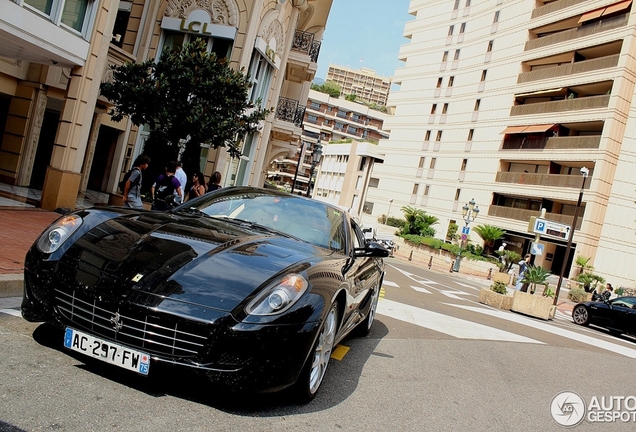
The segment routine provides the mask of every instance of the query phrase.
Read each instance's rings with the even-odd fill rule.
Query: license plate
[[[132,371],[145,375],[149,374],[149,366],[150,358],[149,354],[128,348],[118,344],[108,341],[104,341],[89,334],[70,328],[66,328],[64,339],[64,346],[72,350],[123,368]]]

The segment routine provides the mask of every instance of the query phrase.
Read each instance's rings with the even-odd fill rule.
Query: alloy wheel
[[[587,310],[584,306],[578,306],[576,307],[575,307],[572,313],[573,320],[576,324],[583,325],[587,325],[589,321],[589,314]]]
[[[312,395],[317,391],[324,377],[333,348],[336,334],[337,320],[337,309],[335,303],[331,308],[324,322],[315,349],[309,379],[309,391]]]

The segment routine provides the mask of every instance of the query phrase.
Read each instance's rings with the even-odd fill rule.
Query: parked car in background
[[[155,363],[167,363],[197,370],[222,388],[241,391],[270,392],[293,386],[301,400],[311,400],[321,386],[334,345],[354,330],[363,335],[371,330],[384,274],[383,258],[390,253],[378,243],[366,241],[360,227],[342,210],[324,203],[272,189],[230,187],[202,196],[164,212],[115,207],[83,209],[65,215],[48,227],[29,250],[25,262],[25,286],[21,315],[30,322],[49,321],[65,330],[59,344],[82,354],[143,375],[151,374]]]
[[[398,246],[393,240],[393,236],[379,235],[378,235],[376,240],[380,244],[389,250],[391,256],[395,255],[394,254],[395,250],[397,250]]]
[[[627,333],[632,335],[636,335],[636,297],[626,296],[604,301],[593,301],[577,304],[573,309],[572,315],[573,321],[577,324],[586,326],[591,324],[606,328],[613,334],[618,334]]]

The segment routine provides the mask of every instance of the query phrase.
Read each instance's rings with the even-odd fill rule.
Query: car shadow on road
[[[349,336],[338,344],[349,349],[341,360],[332,358],[322,385],[314,400],[307,404],[301,403],[290,389],[274,393],[257,394],[234,393],[207,382],[203,375],[184,368],[152,362],[150,376],[144,376],[130,372],[64,348],[62,343],[64,330],[45,323],[38,326],[33,332],[33,339],[41,345],[72,357],[79,363],[76,367],[153,397],[172,396],[237,415],[248,416],[274,416],[300,414],[324,410],[337,405],[345,400],[356,390],[366,362],[373,356],[380,356],[386,358],[386,354],[376,352],[377,345],[388,333],[388,329],[377,317],[369,335],[365,337]]]

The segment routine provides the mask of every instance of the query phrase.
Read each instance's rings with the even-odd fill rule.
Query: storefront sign
[[[279,69],[281,63],[281,59],[276,53],[276,40],[274,39],[269,43],[267,42],[259,36],[256,38],[255,45],[255,49],[261,53],[265,58],[274,68]]]
[[[229,39],[235,40],[237,30],[235,27],[216,24],[211,23],[208,12],[201,10],[193,10],[188,17],[184,19],[171,17],[163,17],[161,25],[162,29],[173,30],[186,33]]]

